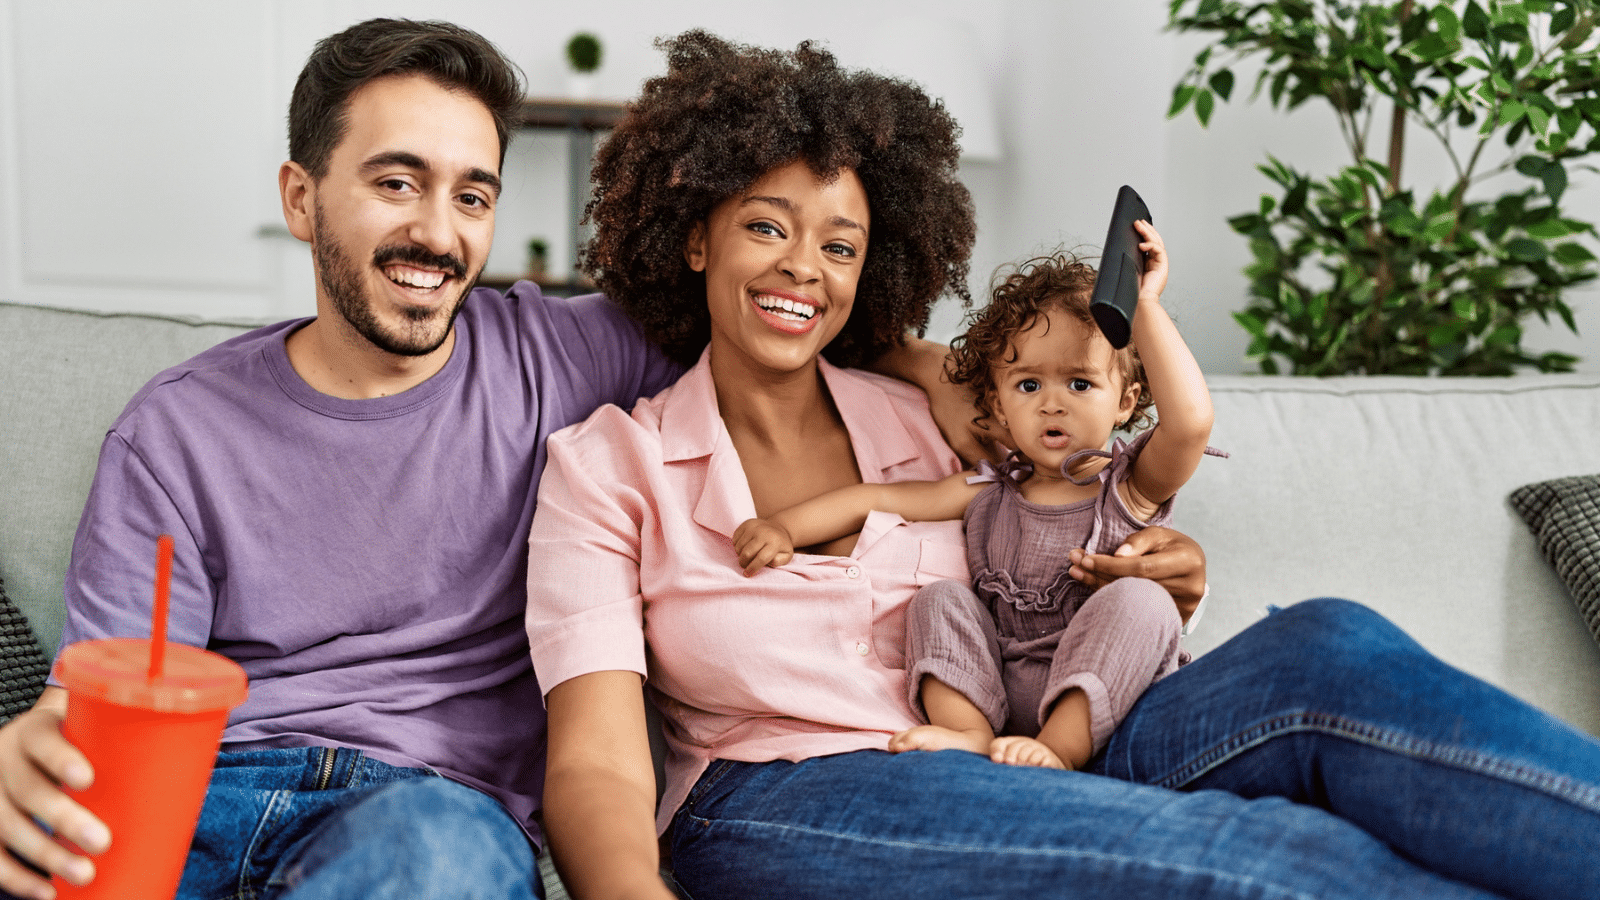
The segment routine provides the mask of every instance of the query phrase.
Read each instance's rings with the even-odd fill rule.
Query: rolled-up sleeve
[[[647,501],[639,489],[638,441],[629,440],[637,426],[619,408],[607,407],[584,423],[557,432],[548,441],[548,462],[539,487],[537,510],[529,535],[527,630],[534,669],[543,692],[571,678],[593,672],[619,670],[647,673],[639,572],[641,531],[650,515]]]

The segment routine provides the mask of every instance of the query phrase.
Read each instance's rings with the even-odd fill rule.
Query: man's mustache
[[[390,245],[377,249],[374,254],[374,264],[379,267],[393,263],[409,264],[421,268],[443,270],[458,279],[465,276],[467,269],[463,261],[451,254],[437,255],[418,245]]]

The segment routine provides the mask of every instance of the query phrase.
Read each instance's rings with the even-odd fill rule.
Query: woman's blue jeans
[[[951,900],[1008,896],[1095,898],[1318,898],[1600,898],[1600,743],[1500,691],[1442,663],[1377,614],[1346,601],[1318,600],[1283,609],[1150,688],[1087,773],[1007,767],[964,751],[844,754],[799,762],[714,763],[674,819],[671,848],[677,879],[695,900],[742,897]]]
[[[542,896],[534,849],[523,831],[497,802],[485,794],[422,769],[391,767],[350,749],[317,747],[221,753],[214,773],[178,894],[179,900],[339,900],[389,898],[395,900],[438,897],[526,900]]]

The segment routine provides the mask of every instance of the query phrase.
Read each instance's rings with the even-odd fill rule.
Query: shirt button
[[[858,655],[864,657],[868,655],[870,649],[867,643],[863,642],[858,642],[855,648]]]
[[[844,571],[848,578],[855,579],[861,575],[861,568],[855,565],[851,565]]]

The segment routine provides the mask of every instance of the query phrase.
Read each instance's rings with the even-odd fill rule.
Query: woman
[[[694,31],[668,43],[669,73],[652,81],[596,162],[595,239],[589,260],[605,289],[672,353],[699,360],[678,385],[627,414],[612,408],[553,438],[530,543],[529,641],[549,712],[546,826],[562,873],[579,898],[671,897],[657,877],[656,792],[639,683],[645,673],[667,723],[671,753],[660,817],[678,879],[693,897],[989,897],[998,896],[1428,898],[1600,896],[1591,848],[1600,828],[1600,744],[1439,663],[1374,614],[1342,601],[1305,602],[1275,615],[1149,689],[1087,773],[1010,767],[964,751],[886,753],[889,735],[916,724],[904,691],[904,606],[919,584],[964,574],[959,523],[908,523],[875,512],[860,532],[746,580],[729,539],[738,524],[847,483],[937,478],[959,469],[917,394],[890,381],[843,369],[920,325],[941,289],[959,289],[972,236],[970,205],[956,180],[953,123],[912,86],[843,70],[806,44],[792,54],[741,48]],[[1194,585],[1202,571],[1167,560],[1172,585]],[[1197,598],[1180,588],[1174,598],[1186,617]]]

